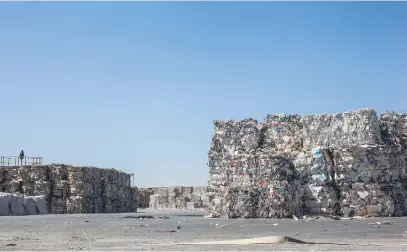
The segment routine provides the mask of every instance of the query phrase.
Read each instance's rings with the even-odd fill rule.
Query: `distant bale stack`
[[[144,188],[138,188],[138,200],[140,208],[163,209],[191,210],[196,209],[203,209],[208,207],[209,199],[207,193],[207,186],[197,187],[191,187],[178,186],[174,187],[166,187]]]
[[[25,196],[33,196],[25,201],[28,207],[32,206],[34,201],[41,206],[41,213],[47,212],[55,214],[74,213],[100,213],[104,212],[108,213],[127,212],[137,211],[138,198],[137,195],[137,188],[131,188],[130,183],[130,175],[114,169],[101,169],[93,167],[77,167],[60,164],[50,164],[52,165],[33,166],[0,167],[0,191],[10,193],[21,193]],[[29,212],[33,212],[32,208]]]
[[[138,203],[138,207],[141,208],[148,208],[149,206],[150,200],[150,196],[154,194],[154,189],[152,188],[138,188],[137,195]]]

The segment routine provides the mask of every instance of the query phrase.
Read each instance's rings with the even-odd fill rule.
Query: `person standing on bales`
[[[24,151],[22,149],[19,156],[21,162],[21,166],[22,165],[24,157],[25,157]]]

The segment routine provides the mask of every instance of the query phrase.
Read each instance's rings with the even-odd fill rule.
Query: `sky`
[[[206,185],[209,177],[207,155],[213,131],[213,120],[254,118],[262,121],[268,114],[280,112],[300,115],[341,112],[370,107],[381,113],[388,110],[402,112],[407,110],[407,2],[371,2],[263,2],[253,3],[231,2],[224,3],[202,2],[179,3],[167,2],[86,3],[82,2],[58,3],[16,3],[2,2],[0,6],[0,121],[1,132],[0,156],[17,156],[22,148],[27,156],[42,156],[45,164],[53,162],[118,169],[135,174],[135,184],[140,187],[183,185],[187,186]]]

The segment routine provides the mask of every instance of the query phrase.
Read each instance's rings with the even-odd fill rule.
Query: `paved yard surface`
[[[363,250],[392,250],[407,251],[407,218],[373,218],[358,220],[340,220],[320,219],[308,222],[289,219],[278,220],[268,219],[212,219],[204,218],[205,213],[197,212],[161,212],[141,209],[139,213],[123,214],[88,214],[66,215],[20,216],[0,217],[0,251],[11,250],[175,250],[242,250],[250,251],[257,250]],[[302,244],[287,242],[283,244],[241,245],[178,245],[174,243],[189,243],[194,242],[251,238],[268,236],[283,235],[309,242],[314,242],[318,244]],[[369,223],[391,221],[388,225],[373,225]],[[126,217],[152,216],[157,218],[127,218]],[[168,219],[158,218],[165,215]]]

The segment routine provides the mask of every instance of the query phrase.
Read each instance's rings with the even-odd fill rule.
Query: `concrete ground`
[[[242,250],[250,251],[257,250],[390,250],[407,251],[407,218],[373,218],[358,220],[342,220],[320,219],[308,222],[289,219],[276,220],[272,219],[211,219],[202,217],[207,213],[195,212],[169,212],[145,210],[141,209],[138,213],[122,214],[85,214],[65,215],[13,216],[0,217],[0,251],[11,250],[133,250]],[[287,242],[283,244],[245,245],[177,245],[176,243],[252,238],[274,235],[283,235],[309,242],[314,242],[318,244],[302,244]],[[170,219],[153,219],[123,218],[127,216],[147,216],[145,215],[166,216]],[[388,225],[371,225],[370,223],[384,220],[393,222]]]

